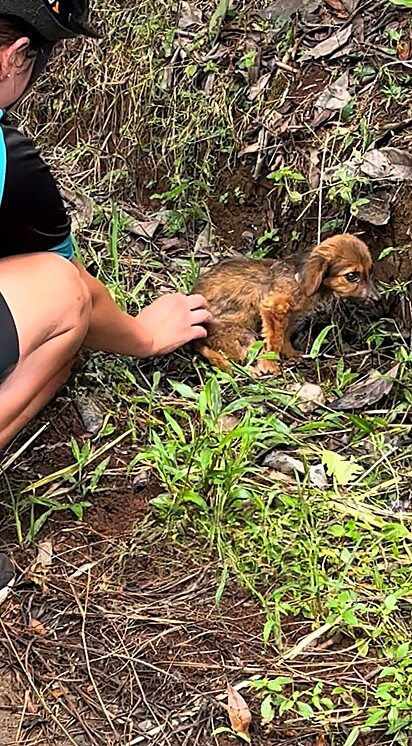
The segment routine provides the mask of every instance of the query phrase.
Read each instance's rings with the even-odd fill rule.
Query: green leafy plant
[[[298,183],[306,182],[306,178],[300,173],[287,166],[275,171],[268,174],[267,178],[283,185],[287,193],[289,200],[293,203],[298,203],[302,201],[302,194],[294,189],[292,186]]]

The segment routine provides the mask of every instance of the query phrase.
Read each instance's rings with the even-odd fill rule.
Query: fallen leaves
[[[90,226],[93,220],[94,208],[94,203],[91,198],[83,194],[78,194],[70,190],[61,188],[60,190],[64,201],[67,205],[67,209],[71,219],[71,225],[73,233],[79,232]]]
[[[341,17],[346,17],[355,10],[358,4],[359,0],[324,0],[327,5],[338,13]]]
[[[412,181],[412,154],[408,151],[392,147],[384,147],[380,149],[372,149],[366,152],[361,165],[361,171],[367,176],[373,179],[383,179],[397,181]]]
[[[46,581],[48,573],[52,563],[53,551],[53,546],[51,541],[46,540],[38,543],[37,548],[38,549],[37,556],[28,569],[26,575],[29,580],[42,588],[44,593],[46,589]]]
[[[352,24],[349,25],[337,31],[333,32],[331,36],[320,42],[314,47],[311,49],[306,51],[301,58],[301,62],[320,59],[327,57],[338,51],[343,46],[347,43],[351,36],[353,28]]]
[[[242,734],[249,743],[250,741],[249,728],[252,718],[251,713],[247,704],[243,697],[229,683],[227,688],[228,696],[228,703],[226,707],[232,728],[237,734]]]
[[[202,11],[198,8],[183,0],[180,6],[180,14],[178,22],[178,29],[185,30],[193,26],[197,26],[202,25],[203,21],[202,15]]]
[[[328,120],[332,114],[343,109],[348,104],[351,99],[351,95],[348,90],[349,82],[349,72],[345,70],[334,82],[329,84],[322,92],[314,103],[315,115],[312,123],[312,127],[316,127]]]
[[[392,195],[387,192],[379,194],[373,195],[367,199],[369,199],[368,203],[359,207],[358,211],[357,218],[376,226],[380,226],[385,225],[389,222],[391,214],[391,203]]]
[[[322,389],[319,385],[307,382],[303,383],[293,383],[286,386],[286,390],[295,394],[296,398],[296,405],[302,413],[307,414],[312,412],[320,406],[324,406],[326,401],[325,395]]]
[[[322,463],[326,466],[328,475],[334,477],[338,485],[343,486],[354,480],[356,476],[364,470],[353,458],[347,459],[337,452],[324,449],[322,455]]]
[[[42,636],[46,635],[49,631],[49,630],[46,626],[45,627],[41,621],[35,618],[31,617],[28,623],[28,627],[33,633],[37,635]]]
[[[46,540],[37,544],[37,549],[36,564],[45,567],[50,567],[52,563],[53,553],[53,546],[52,541]]]
[[[359,382],[350,387],[347,391],[344,396],[336,400],[330,404],[331,408],[340,411],[356,409],[362,409],[377,402],[384,396],[390,392],[395,382],[399,367],[399,364],[395,364],[385,375],[374,369],[363,382]]]

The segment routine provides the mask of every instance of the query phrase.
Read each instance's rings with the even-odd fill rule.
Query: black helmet
[[[98,34],[87,23],[89,11],[89,0],[0,0],[0,16],[12,16],[25,22],[31,27],[46,41],[53,43],[66,38],[72,38],[81,35],[98,38]]]

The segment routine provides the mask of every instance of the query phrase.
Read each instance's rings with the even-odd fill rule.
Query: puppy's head
[[[365,302],[378,301],[380,296],[371,278],[372,260],[368,249],[365,243],[351,234],[339,234],[324,241],[309,252],[303,262],[298,275],[302,289],[306,296],[310,297],[319,290],[325,289],[338,298],[349,298]]]

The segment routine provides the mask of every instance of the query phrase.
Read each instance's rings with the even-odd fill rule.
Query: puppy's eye
[[[346,279],[351,283],[357,283],[361,280],[359,272],[353,271],[355,272],[350,272],[345,275]]]

